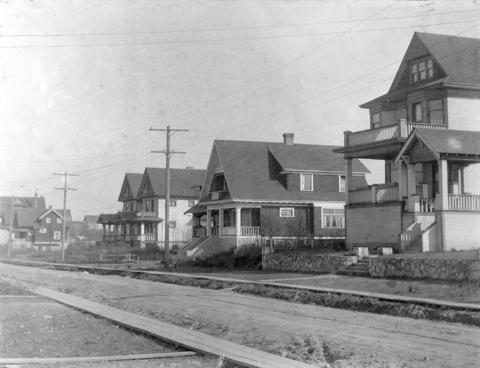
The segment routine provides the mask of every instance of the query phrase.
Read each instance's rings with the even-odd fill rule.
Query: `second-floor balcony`
[[[348,156],[362,158],[387,158],[394,155],[399,149],[401,145],[415,128],[434,129],[447,129],[447,125],[439,125],[417,122],[408,122],[403,119],[398,122],[393,124],[365,130],[354,132],[349,132],[345,133],[345,144],[343,148],[336,151],[344,153]]]

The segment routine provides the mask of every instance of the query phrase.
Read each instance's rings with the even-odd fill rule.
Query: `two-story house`
[[[182,250],[182,255],[189,257],[205,256],[238,247],[242,245],[255,243],[255,239],[261,236],[279,238],[323,238],[327,237],[344,238],[344,200],[345,182],[342,157],[331,150],[337,147],[302,144],[294,144],[294,134],[286,133],[283,143],[273,142],[262,142],[215,140],[212,149],[200,197],[198,204],[189,210],[194,216],[194,235],[197,239]],[[359,160],[353,160],[353,168],[352,179],[357,186],[366,185],[365,175],[368,171]]]
[[[57,210],[50,207],[48,209],[34,208],[20,208],[15,210],[14,221],[14,234],[13,245],[17,248],[23,247],[41,250],[49,249],[52,250],[60,248],[62,239],[63,224],[63,220],[62,210]],[[70,210],[67,211],[65,242],[68,243],[69,235],[69,228],[71,221],[71,217]]]
[[[115,214],[101,214],[97,222],[104,225],[104,241],[112,243],[125,242],[135,246],[145,247],[148,243],[163,248],[164,244],[165,191],[166,177],[166,171],[162,168],[146,168],[143,174],[126,174],[120,191],[119,200],[122,204],[122,210]],[[180,169],[173,168],[170,172],[170,184],[171,188],[169,206],[169,238],[172,246],[185,244],[192,239],[192,215],[184,213],[191,207],[195,205],[199,197],[201,185],[205,174],[205,170],[196,170],[192,168]]]
[[[370,129],[354,132],[345,132],[344,147],[335,151],[343,153],[346,160],[346,240],[349,247],[373,251],[377,248],[390,248],[384,250],[419,251],[461,249],[480,246],[480,235],[470,230],[480,227],[480,197],[472,193],[480,193],[479,167],[480,153],[480,39],[422,33],[415,33],[409,45],[388,93],[361,105],[370,111]],[[360,188],[352,180],[352,160],[358,158],[383,160],[385,164],[385,182]]]

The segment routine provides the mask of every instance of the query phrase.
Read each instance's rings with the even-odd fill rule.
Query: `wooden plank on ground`
[[[221,277],[204,275],[199,275],[184,273],[155,271],[133,270],[126,270],[104,267],[85,266],[70,264],[62,264],[38,261],[13,260],[13,263],[8,260],[7,263],[22,265],[32,265],[47,266],[60,269],[64,267],[87,271],[92,270],[96,270],[121,273],[121,272],[182,277],[187,278],[212,280],[243,284],[252,284],[281,287],[292,289],[298,289],[310,291],[351,295],[356,296],[376,298],[382,300],[397,302],[420,304],[457,309],[480,311],[480,304],[476,303],[468,303],[456,302],[427,298],[379,293],[345,289],[340,289],[324,287],[299,285],[276,282],[274,280],[268,281],[258,281],[239,279]]]
[[[0,358],[0,365],[38,364],[47,364],[70,363],[99,362],[114,361],[135,360],[158,359],[171,358],[184,357],[196,355],[196,353],[191,351],[186,351],[184,352],[176,352],[160,353],[142,354],[107,356],[72,357],[63,357],[41,358]]]
[[[53,299],[61,303],[104,318],[127,327],[159,338],[193,350],[224,357],[228,360],[246,367],[257,368],[313,368],[313,366],[305,363],[288,359],[272,354],[241,345],[227,340],[170,324],[98,303],[83,298],[41,287],[37,287],[33,292]]]

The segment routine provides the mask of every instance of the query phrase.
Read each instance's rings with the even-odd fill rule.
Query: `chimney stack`
[[[294,133],[283,133],[284,144],[289,145],[293,145],[294,143]]]

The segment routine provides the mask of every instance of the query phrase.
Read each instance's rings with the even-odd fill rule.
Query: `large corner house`
[[[423,33],[415,33],[409,45],[388,93],[361,105],[370,111],[370,129],[354,132],[345,132],[344,147],[336,151],[343,153],[346,160],[346,235],[347,245],[354,248],[361,248],[361,252],[373,251],[377,248],[406,251],[437,251],[478,247],[480,243],[480,195],[479,165],[480,156],[480,40],[476,39]],[[351,177],[355,171],[352,161],[358,158],[381,160],[385,161],[385,183],[359,187]]]
[[[195,240],[182,250],[182,255],[189,257],[203,257],[249,244],[255,244],[258,237],[287,238],[344,238],[344,200],[345,192],[344,164],[341,155],[333,153],[334,146],[299,144],[294,143],[294,134],[284,134],[284,143],[218,140],[214,141],[200,197],[198,204],[189,210],[193,215]],[[359,160],[353,160],[352,181],[359,186],[366,185],[365,175],[368,171]]]
[[[143,174],[129,173],[125,175],[118,199],[122,204],[122,209],[116,214],[101,214],[97,222],[102,224],[104,230],[103,241],[109,243],[124,243],[132,246],[143,247],[149,244],[164,248],[165,188],[165,179],[166,171],[162,168],[146,168]],[[192,237],[192,215],[184,214],[188,209],[195,205],[198,199],[205,172],[205,170],[187,169],[171,169],[171,192],[169,206],[169,226],[170,242],[175,246],[180,246],[190,241]]]

